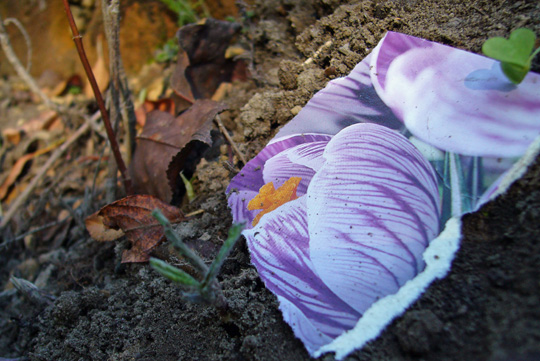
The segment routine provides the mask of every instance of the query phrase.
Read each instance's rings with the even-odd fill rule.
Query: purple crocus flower
[[[498,61],[421,39],[397,33],[389,32],[371,54],[371,79],[376,92],[382,100],[416,137],[440,149],[465,155],[489,157],[515,157],[523,155],[529,144],[540,134],[540,76],[530,72],[518,87],[510,82],[503,73]]]
[[[267,288],[277,295],[285,319],[304,343],[309,352],[313,352],[345,331],[352,328],[367,308],[378,299],[395,292],[408,280],[424,268],[422,252],[439,231],[439,196],[434,171],[418,150],[404,137],[395,131],[376,124],[355,124],[344,129],[332,138],[326,135],[296,135],[273,143],[247,164],[241,174],[233,179],[229,187],[229,200],[235,222],[247,221],[250,226],[257,212],[248,210],[247,205],[263,185],[270,182],[277,188],[293,175],[303,177],[297,189],[298,198],[284,204],[261,218],[260,222],[244,231],[251,253],[252,260]]]
[[[518,87],[505,79],[495,61],[473,54],[405,35],[389,32],[374,50],[346,77],[335,80],[314,96],[296,117],[281,129],[274,139],[233,179],[227,190],[229,204],[235,222],[248,222],[244,232],[253,262],[265,284],[278,298],[284,318],[312,356],[335,349],[330,342],[368,317],[379,317],[362,323],[382,328],[401,312],[436,278],[446,273],[438,264],[432,276],[424,271],[423,253],[431,242],[439,247],[447,241],[448,235],[436,238],[449,214],[454,216],[451,229],[459,228],[459,216],[485,202],[498,192],[501,177],[512,163],[511,158],[523,154],[531,142],[540,132],[538,117],[540,110],[540,76],[530,73]],[[369,311],[392,297],[400,288],[407,291],[407,305],[395,304],[392,315]],[[455,233],[444,258],[448,268],[459,243],[459,231]],[[336,354],[341,357],[370,339],[359,337],[359,344],[349,345]],[[298,182],[301,177],[295,191],[291,191],[291,184]],[[286,187],[288,194],[280,198]],[[377,334],[370,328],[368,335]]]

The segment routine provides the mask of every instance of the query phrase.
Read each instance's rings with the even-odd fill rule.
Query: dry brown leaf
[[[123,252],[122,259],[122,263],[148,262],[149,258],[149,252],[164,240],[164,235],[163,228],[151,214],[152,211],[157,208],[168,218],[171,223],[177,223],[185,220],[183,213],[177,208],[149,195],[135,195],[123,198],[104,207],[99,211],[88,217],[85,221],[87,229],[92,237],[99,241],[108,241],[116,239],[125,234],[127,238],[132,244],[132,248]]]
[[[7,197],[4,200],[5,205],[10,205],[20,194],[24,192],[24,190],[28,187],[29,183],[29,181],[23,181],[21,182],[16,184],[12,191],[9,192]]]
[[[104,217],[98,214],[101,212],[96,212],[86,218],[85,223],[87,230],[92,238],[98,241],[112,241],[117,239],[121,237],[125,234],[123,230],[119,229],[112,229],[105,226],[104,221]]]
[[[175,105],[173,99],[169,98],[165,98],[155,101],[145,100],[143,104],[137,108],[135,112],[137,123],[140,127],[144,127],[146,123],[147,114],[154,110],[158,110],[169,113],[172,115],[176,115],[176,110]]]
[[[185,72],[190,65],[189,58],[187,54],[184,50],[180,48],[177,57],[177,63],[174,71],[171,78],[171,87],[175,93],[176,97],[176,107],[178,111],[182,111],[188,108],[194,102],[194,98],[189,81],[187,80]]]
[[[15,163],[11,169],[7,177],[4,181],[0,186],[0,199],[4,199],[8,193],[10,188],[18,178],[27,162],[36,157],[51,151],[59,146],[63,141],[63,140],[51,145],[45,148],[39,150],[32,153],[26,154],[19,158]]]
[[[3,137],[16,146],[20,141],[24,134],[29,134],[41,130],[48,130],[52,127],[58,127],[58,121],[62,122],[56,111],[51,110],[47,110],[42,113],[37,117],[27,121],[20,126],[15,128],[5,128],[2,132]]]
[[[180,98],[189,99],[199,99],[203,98],[210,99],[221,83],[230,81],[237,62],[232,59],[228,59],[225,55],[231,40],[241,28],[238,24],[214,19],[207,19],[203,22],[184,26],[178,31],[177,36],[180,48],[177,65],[171,79],[171,86]]]
[[[169,203],[175,191],[180,172],[195,141],[211,144],[210,132],[214,116],[226,108],[221,104],[210,100],[197,100],[189,109],[176,118],[169,113],[158,111],[154,111],[148,114],[148,118],[142,133],[138,138],[137,147],[129,168],[135,192],[143,194],[151,194]]]

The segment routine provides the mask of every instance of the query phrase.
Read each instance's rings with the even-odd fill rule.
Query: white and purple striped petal
[[[320,149],[320,142],[326,142],[330,140],[331,136],[318,134],[302,134],[282,138],[268,145],[255,157],[246,164],[238,175],[233,178],[226,191],[229,206],[232,212],[234,222],[239,223],[246,222],[246,227],[250,229],[253,220],[259,211],[251,211],[247,210],[247,206],[250,200],[254,198],[258,193],[259,189],[270,180],[265,180],[264,174],[266,165],[270,159],[289,149],[298,145],[306,146],[313,142],[315,149]],[[302,189],[307,189],[307,183],[313,174],[311,168],[314,164],[307,164],[313,161],[313,155],[308,152],[306,155],[305,167],[301,162],[294,167],[294,171],[302,171],[302,175],[307,178],[303,182]],[[266,171],[266,175],[267,179],[272,178],[271,172]],[[283,181],[279,175],[275,175],[278,181]],[[278,170],[280,164],[276,164]],[[294,175],[290,174],[287,179]],[[288,158],[281,158],[288,161]],[[322,149],[318,152],[322,153]]]
[[[301,177],[302,179],[297,189],[297,195],[300,196],[306,193],[309,184],[316,171],[321,167],[324,162],[322,155],[328,140],[321,140],[297,145],[286,150],[269,159],[265,164],[263,172],[263,178],[265,183],[273,182],[275,188],[278,188],[294,174],[297,177]]]
[[[353,326],[367,308],[378,299],[397,292],[400,286],[423,269],[422,252],[438,231],[439,211],[437,184],[432,168],[417,149],[402,135],[383,126],[372,124],[358,124],[346,128],[330,140],[315,140],[290,147],[269,157],[264,165],[263,181],[282,182],[286,176],[304,174],[309,168],[309,186],[306,193],[264,215],[256,226],[243,232],[246,237],[252,260],[265,284],[278,298],[284,317],[311,354]]]
[[[251,254],[251,258],[267,288],[273,292],[278,298],[285,321],[291,326],[296,336],[301,339],[311,354],[320,347],[354,326],[361,315],[333,293],[317,275],[309,257],[309,242],[306,212],[305,195],[283,205],[271,213],[262,217],[260,222],[253,228],[244,232]]]
[[[531,73],[517,89],[503,77],[495,62],[486,58],[409,36],[390,32],[373,52],[346,77],[330,82],[327,87],[315,95],[299,114],[233,179],[227,190],[234,222],[248,222],[246,236],[252,260],[268,289],[277,295],[284,317],[312,355],[318,355],[318,349],[354,326],[357,319],[362,318],[357,327],[376,324],[381,329],[408,306],[435,278],[425,275],[424,251],[440,232],[440,217],[446,217],[449,202],[469,200],[473,208],[479,198],[481,204],[497,192],[498,178],[510,165],[512,156],[520,155],[540,130],[540,86],[540,76]],[[251,222],[260,210],[248,211],[247,206],[263,185],[272,182],[276,188],[292,177],[302,177],[296,193],[299,197],[265,213],[256,226]],[[369,308],[385,303],[376,301],[408,288],[412,278],[425,280],[421,287],[382,321],[365,318],[375,317]],[[448,159],[454,160],[452,178],[447,180]],[[445,258],[449,267],[453,252]],[[403,135],[412,139],[419,148],[410,143]],[[419,149],[429,156],[430,164]]]
[[[404,129],[403,124],[381,100],[371,84],[370,75],[370,54],[364,60],[355,67],[347,77],[339,78],[332,81],[323,89],[317,93],[313,97],[293,120],[284,126],[277,134],[276,138],[305,133],[317,133],[334,135],[347,126],[358,123],[377,123],[393,129]]]
[[[325,163],[311,181],[307,195],[307,206],[310,242],[310,257],[319,276],[332,291],[361,314],[377,299],[396,292],[401,286],[424,268],[422,255],[428,244],[439,232],[439,195],[434,171],[418,150],[402,135],[385,127],[373,124],[357,124],[344,129],[329,142],[324,153]]]
[[[488,58],[406,35],[389,32],[372,53],[371,68],[373,85],[382,100],[406,126],[409,131],[423,141],[444,150],[465,155],[496,157],[514,157],[522,155],[534,138],[540,134],[540,118],[540,74],[529,73],[521,85],[516,86],[506,79],[497,62]]]

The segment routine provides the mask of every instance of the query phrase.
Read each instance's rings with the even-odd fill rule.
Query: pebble
[[[290,110],[291,114],[293,114],[295,117],[302,109],[302,107],[300,106],[296,106],[294,107]]]

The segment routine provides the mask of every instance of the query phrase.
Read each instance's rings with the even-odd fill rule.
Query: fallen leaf
[[[20,141],[24,134],[29,134],[41,130],[49,130],[52,126],[57,127],[57,122],[61,121],[56,111],[51,110],[47,110],[42,113],[37,117],[25,122],[21,126],[14,128],[5,128],[2,132],[3,137],[16,146]]]
[[[180,49],[177,58],[177,63],[174,71],[172,75],[170,85],[175,93],[176,97],[176,108],[180,111],[187,109],[194,102],[194,98],[189,81],[187,80],[185,72],[190,63],[189,58],[186,52],[182,49]]]
[[[4,181],[0,186],[0,199],[4,199],[8,193],[10,188],[15,182],[23,170],[26,163],[36,157],[51,151],[59,146],[63,142],[63,138],[62,140],[54,143],[47,147],[28,154],[24,155],[17,160],[11,169],[7,177]]]
[[[225,57],[230,41],[241,29],[240,25],[229,22],[208,19],[202,22],[182,27],[177,34],[180,47],[176,66],[171,79],[171,87],[174,91],[175,110],[182,113],[176,118],[169,113],[156,111],[146,114],[145,123],[142,134],[138,138],[137,147],[130,166],[130,173],[136,193],[152,194],[167,202],[176,201],[181,195],[179,191],[183,189],[179,175],[186,165],[201,155],[195,151],[201,149],[200,144],[212,145],[210,133],[214,117],[225,108],[218,103],[208,100],[214,95],[221,84],[240,77],[236,74],[238,61]],[[227,92],[224,86],[217,95],[219,99]],[[144,120],[141,113],[139,119]]]
[[[104,217],[100,215],[100,211],[86,217],[85,222],[86,228],[92,238],[98,241],[112,241],[117,239],[125,235],[124,231],[121,229],[112,229],[105,225]]]
[[[221,83],[219,87],[216,90],[211,99],[215,101],[220,101],[225,98],[225,96],[229,93],[230,93],[234,86],[230,83]]]
[[[24,190],[28,187],[29,183],[29,181],[24,181],[24,180],[21,182],[16,184],[14,188],[9,192],[7,196],[3,201],[5,205],[10,205],[20,194],[24,192]]]
[[[153,111],[148,114],[148,118],[142,133],[138,138],[137,147],[129,168],[135,192],[142,194],[151,194],[166,202],[170,202],[178,184],[179,174],[195,142],[201,142],[207,144],[211,144],[210,130],[212,129],[212,121],[217,114],[225,109],[225,105],[209,100],[197,100],[190,108],[177,117],[162,111]]]
[[[104,207],[99,211],[86,218],[85,222],[87,230],[94,239],[98,241],[111,241],[125,235],[132,244],[132,248],[123,252],[122,257],[122,263],[127,263],[148,262],[150,252],[164,240],[164,235],[163,228],[151,214],[152,211],[157,208],[168,218],[171,223],[178,223],[185,220],[183,213],[177,208],[162,201],[155,197],[148,195],[136,195],[123,198]]]
[[[226,52],[233,37],[238,33],[241,28],[239,24],[207,18],[205,22],[187,25],[178,30],[177,36],[180,48],[176,67],[171,80],[171,86],[179,97],[190,100],[204,98],[210,99],[220,84],[231,80],[237,61],[226,57]]]
[[[138,125],[143,128],[146,123],[147,114],[154,110],[158,110],[169,113],[174,116],[176,113],[176,109],[175,104],[172,98],[165,98],[155,101],[145,100],[143,104],[136,109],[135,113]]]

